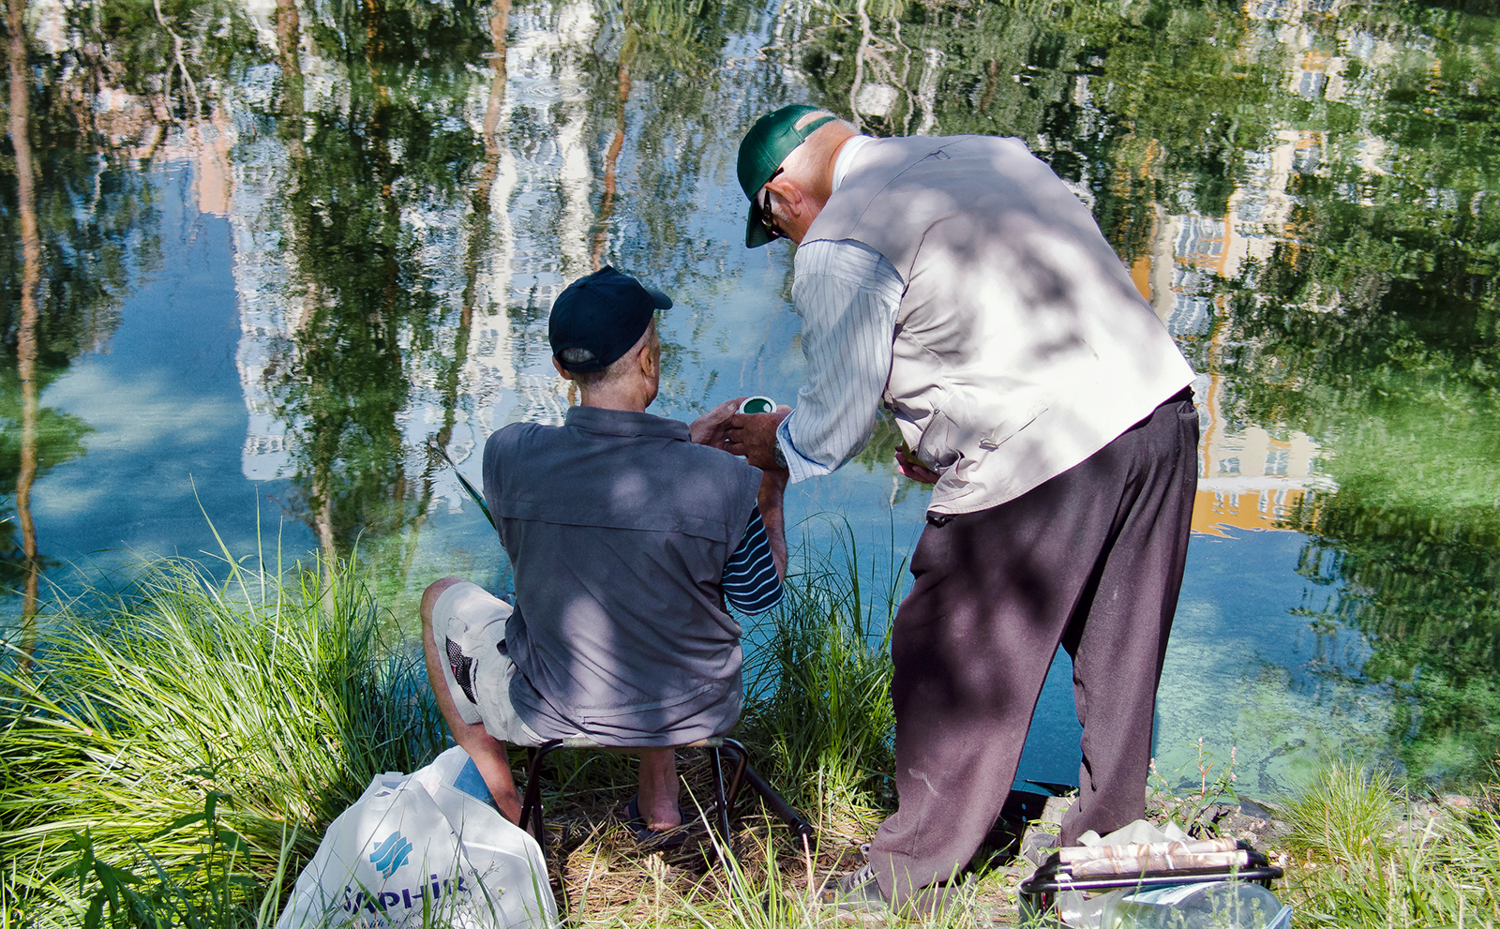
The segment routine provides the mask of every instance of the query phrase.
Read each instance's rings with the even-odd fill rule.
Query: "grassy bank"
[[[238,912],[264,896],[260,891],[290,864],[295,867],[315,850],[321,827],[357,797],[376,773],[421,765],[442,745],[441,721],[427,696],[419,659],[383,648],[375,633],[378,610],[351,565],[280,573],[235,567],[227,583],[215,582],[193,561],[165,561],[150,566],[126,589],[83,612],[67,608],[44,618],[32,661],[15,652],[5,655],[0,684],[0,857],[7,862],[3,891],[9,912],[64,925],[85,917],[101,880],[125,896],[161,877],[174,889],[174,905]]]
[[[1291,832],[1280,845],[1280,860],[1289,873],[1290,900],[1297,906],[1298,927],[1500,927],[1500,833],[1494,784],[1473,794],[1419,800],[1396,788],[1387,776],[1336,763],[1289,801],[1282,811]]]
[[[237,563],[222,583],[191,560],[152,563],[120,594],[91,594],[88,608],[63,606],[43,618],[33,656],[10,650],[0,662],[0,897],[7,925],[82,925],[94,907],[105,924],[150,924],[155,914],[171,924],[243,926],[265,924],[330,822],[381,771],[417,769],[446,743],[415,642],[382,640],[379,630],[394,626],[368,592],[357,565],[347,563],[286,570]],[[748,705],[737,734],[756,749],[755,765],[799,808],[849,842],[863,841],[889,797],[883,774],[890,766],[888,679],[882,641],[866,632],[886,625],[864,614],[848,571],[829,565],[807,572],[757,634],[770,643],[747,670]],[[550,777],[549,822],[558,829],[568,879],[575,859],[606,872],[622,830],[607,828],[634,780],[632,761],[581,753],[562,757]],[[649,897],[657,914],[667,893],[674,920],[720,920],[726,897],[715,888],[700,888],[702,868],[674,868],[669,883],[638,859],[608,880],[592,880],[592,911],[607,924]],[[742,833],[749,886],[777,882],[786,839],[764,829]]]
[[[446,740],[412,642],[382,641],[377,630],[392,627],[351,563],[279,571],[237,565],[223,583],[189,560],[149,565],[126,591],[47,616],[30,663],[14,650],[0,657],[0,926],[267,926],[326,826],[381,771],[415,769],[434,757]],[[548,820],[558,855],[554,881],[571,924],[590,926],[812,926],[830,923],[808,894],[830,872],[858,866],[858,848],[892,806],[888,651],[877,630],[887,629],[886,598],[861,596],[853,554],[828,562],[810,561],[782,607],[764,620],[746,681],[750,699],[736,734],[752,748],[756,767],[820,828],[821,844],[807,855],[770,821],[748,816],[736,837],[737,877],[703,866],[702,849],[670,856],[642,854],[616,824],[634,779],[631,761],[584,752],[563,758],[549,775]],[[1461,804],[1405,802],[1389,780],[1336,767],[1278,808],[1287,834],[1268,849],[1289,871],[1278,892],[1296,906],[1298,926],[1494,926],[1500,923],[1500,842],[1491,795],[1481,791]],[[1013,887],[1030,867],[992,863],[978,868],[966,912],[931,921],[957,926],[1014,914]],[[701,774],[685,778],[701,799]]]

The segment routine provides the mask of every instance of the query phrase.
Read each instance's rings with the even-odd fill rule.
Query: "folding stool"
[[[717,837],[720,857],[728,850],[729,832],[738,793],[748,786],[785,823],[795,836],[811,845],[816,831],[773,789],[748,765],[748,754],[742,744],[735,740],[722,737],[713,737],[674,747],[703,749],[708,755],[714,788],[713,827]],[[531,831],[541,848],[544,862],[548,853],[541,798],[540,775],[543,760],[557,749],[580,749],[633,754],[639,749],[601,744],[585,738],[552,739],[528,750],[527,776],[520,823],[522,829]],[[723,755],[731,756],[733,772],[726,785]]]

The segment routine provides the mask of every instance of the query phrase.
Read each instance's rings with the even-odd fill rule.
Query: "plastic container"
[[[772,398],[763,396],[752,396],[747,398],[739,405],[738,412],[744,414],[755,414],[770,413],[776,411],[776,403]]]
[[[1092,929],[1289,929],[1292,907],[1282,905],[1270,891],[1258,885],[1241,881],[1214,882],[1156,886],[1140,889],[1120,889],[1081,901],[1058,901],[1058,914],[1066,926],[1088,927]]]
[[[1127,874],[1072,875],[1072,865],[1061,862],[1061,853],[1054,853],[1019,889],[1019,924],[1076,927],[1086,929],[1136,927],[1169,927],[1185,929],[1220,929],[1283,929],[1290,925],[1290,907],[1265,910],[1276,900],[1270,892],[1271,881],[1283,877],[1283,870],[1269,864],[1265,856],[1242,841],[1236,845],[1244,854],[1242,864],[1225,867],[1195,868],[1174,868]],[[1255,887],[1259,891],[1217,890],[1200,899],[1195,899],[1194,888],[1226,886]],[[1111,923],[1103,922],[1105,908],[1110,907]],[[1162,916],[1160,910],[1181,910],[1173,916]],[[1227,895],[1246,904],[1227,902]]]

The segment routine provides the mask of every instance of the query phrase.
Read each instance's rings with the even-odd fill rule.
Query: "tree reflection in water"
[[[340,29],[315,28],[321,52],[348,75],[348,101],[303,116],[310,123],[289,164],[283,200],[290,257],[290,300],[297,313],[291,341],[268,370],[279,416],[298,427],[295,478],[326,558],[349,552],[362,531],[379,538],[403,530],[413,519],[403,437],[395,418],[410,399],[401,343],[430,345],[440,303],[414,254],[418,245],[402,224],[402,201],[441,205],[458,197],[458,182],[481,150],[467,128],[444,128],[443,121],[462,98],[463,83],[453,84],[458,64],[439,70],[413,92],[400,78],[424,53],[410,34],[415,9],[390,10],[382,3],[333,4],[329,17]],[[473,15],[455,20],[440,16],[438,29],[463,41],[480,22]],[[296,75],[283,83],[283,93],[298,94]]]
[[[3,359],[0,364],[0,480],[12,495],[14,511],[0,520],[0,583],[21,588],[20,646],[28,651],[47,556],[31,509],[35,483],[60,464],[82,456],[89,426],[78,418],[40,405],[40,394],[82,353],[100,348],[113,332],[130,259],[149,261],[154,252],[154,219],[148,194],[125,167],[122,147],[111,144],[83,93],[95,75],[85,62],[42,58],[31,49],[25,0],[8,0],[7,15],[8,156],[0,170],[0,197],[7,220],[0,224],[0,276],[3,280]],[[90,203],[95,209],[81,212],[79,203]]]

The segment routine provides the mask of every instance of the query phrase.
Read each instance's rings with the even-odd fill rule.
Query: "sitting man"
[[[760,471],[726,452],[691,442],[689,425],[644,412],[659,392],[660,352],[653,311],[671,307],[670,298],[607,266],[567,287],[554,302],[548,326],[554,364],[581,392],[581,405],[570,408],[562,426],[514,423],[491,434],[483,456],[483,492],[514,570],[515,609],[466,580],[448,577],[430,585],[421,602],[428,679],[455,740],[471,755],[501,813],[517,823],[522,809],[506,757],[506,743],[532,747],[550,739],[582,736],[603,744],[640,748],[639,793],[627,812],[639,836],[681,825],[674,747],[726,733],[742,709],[740,626],[726,611],[724,601],[749,614],[779,603],[786,559],[782,517],[786,470]]]

